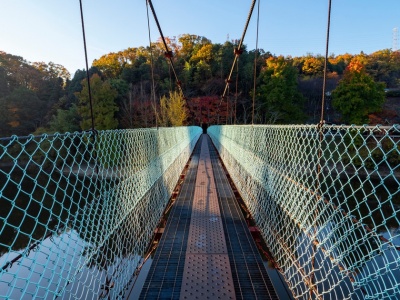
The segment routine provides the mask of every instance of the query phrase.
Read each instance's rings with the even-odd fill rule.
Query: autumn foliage
[[[230,73],[238,40],[215,43],[205,37],[192,34],[183,34],[177,37],[166,37],[166,44],[173,53],[172,59],[183,91],[184,108],[181,103],[175,107],[170,101],[179,90],[169,62],[164,55],[165,49],[161,40],[153,42],[151,46],[133,47],[106,54],[94,60],[89,72],[93,87],[95,107],[95,128],[100,129],[152,127],[163,124],[167,126],[213,124],[249,124],[253,119],[255,123],[318,123],[320,117],[325,57],[311,54],[295,57],[274,55],[261,49],[256,53],[245,46],[232,75],[225,98],[221,98],[226,86],[226,80]],[[14,134],[25,135],[30,133],[85,130],[91,127],[89,123],[86,78],[86,70],[77,70],[72,77],[64,67],[55,63],[29,62],[20,57],[5,53],[0,51],[0,137]],[[375,122],[385,100],[383,87],[393,91],[400,91],[400,52],[386,49],[370,53],[332,55],[328,58],[326,88],[325,115],[328,121],[337,123],[368,122],[368,116],[375,116]],[[390,122],[400,122],[399,109],[393,106],[396,116],[390,115]],[[164,122],[161,113],[166,107],[170,113],[164,113],[167,118]]]

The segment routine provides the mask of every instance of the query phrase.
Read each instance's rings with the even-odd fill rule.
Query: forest
[[[154,42],[151,46],[126,49],[116,53],[109,53],[93,61],[89,71],[95,130],[168,126],[214,124],[247,124],[252,122],[260,124],[285,124],[318,123],[320,119],[323,79],[324,56],[309,54],[299,57],[284,57],[262,50],[248,50],[245,46],[236,66],[232,67],[238,40],[227,41],[223,44],[213,43],[205,37],[191,34],[183,34],[177,37],[166,38],[167,44],[173,55],[172,59],[179,81],[175,77],[165,54],[164,46],[161,41]],[[0,51],[0,136],[22,135],[61,132],[71,132],[92,129],[92,124],[86,70],[76,70],[73,76],[61,65],[51,62],[28,62],[24,58]],[[335,124],[398,123],[400,112],[398,103],[400,94],[400,52],[385,49],[372,53],[330,55],[327,64],[327,72],[325,104],[325,120]],[[226,96],[221,99],[231,67],[233,71]]]

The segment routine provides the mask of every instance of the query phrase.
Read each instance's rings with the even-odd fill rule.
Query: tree
[[[332,94],[333,100],[332,104],[335,109],[342,114],[344,122],[348,123],[361,125],[367,123],[368,123],[368,114],[380,111],[385,100],[384,88],[385,84],[375,82],[366,72],[363,64],[360,59],[355,58],[350,63],[345,70],[343,79],[339,83],[337,87]]]
[[[92,64],[93,66],[98,68],[104,75],[107,78],[116,78],[121,74],[122,70],[126,63],[126,62],[122,57],[123,52],[114,53],[112,52],[110,53],[102,56],[98,59],[95,59]]]
[[[60,132],[58,133],[72,132],[79,131],[80,127],[79,126],[79,119],[78,110],[76,105],[72,105],[68,110],[64,110],[60,109],[57,110],[57,114],[53,116],[52,120],[49,123],[51,132]]]
[[[115,102],[118,94],[110,85],[109,81],[103,82],[97,74],[94,74],[90,79],[91,90],[94,120],[95,129],[99,130],[114,129],[118,127],[118,121],[113,114],[119,110]],[[83,80],[81,83],[83,87],[82,91],[76,94],[78,100],[78,114],[80,115],[81,119],[80,125],[83,130],[87,130],[92,128],[91,119],[91,113],[87,81]]]
[[[387,87],[392,88],[396,88],[399,83],[400,69],[400,53],[397,51],[393,51],[389,49],[385,49],[383,50],[377,51],[371,54],[367,57],[367,62],[365,65],[366,72],[373,77],[374,81],[379,82],[385,82]]]
[[[281,56],[277,57],[271,57],[266,60],[267,65],[261,73],[260,78],[260,87],[258,91],[258,99],[261,103],[261,107],[264,109],[266,116],[265,121],[268,123],[285,123],[290,124],[304,122],[305,118],[303,111],[304,98],[297,89],[297,69],[292,65],[292,61]]]
[[[159,111],[157,115],[158,121],[159,126],[164,127],[165,127],[169,126],[168,111],[168,105],[167,107],[168,100],[166,96],[162,96],[160,100],[160,107]]]
[[[38,98],[36,94],[32,91],[24,87],[20,87],[15,89],[10,95],[5,98],[7,109],[9,116],[9,120],[8,124],[13,130],[13,134],[22,135],[30,134],[35,131],[38,127],[42,125],[45,112],[44,108],[46,104]]]
[[[2,67],[1,66],[1,60],[0,62],[0,98],[8,95],[9,93],[9,87],[8,87],[6,70]]]
[[[175,91],[169,93],[169,99],[165,96],[161,97],[160,102],[160,109],[158,118],[160,126],[184,126],[188,116],[188,112],[187,110],[185,101],[181,93]]]
[[[181,55],[185,60],[189,60],[193,55],[195,53],[204,45],[208,44],[212,44],[210,40],[204,37],[190,34],[184,34],[179,36],[178,40],[181,45],[181,47],[179,51]]]
[[[311,76],[320,76],[323,74],[324,68],[324,58],[320,56],[315,57],[311,56],[308,56],[304,61],[302,66],[302,70],[303,74]]]
[[[212,59],[212,52],[213,48],[211,43],[209,44],[205,44],[199,48],[199,50],[191,56],[190,61],[198,62],[199,61],[203,61],[207,63],[209,63]]]
[[[2,98],[0,96],[0,137],[9,136],[11,133],[9,129],[10,125],[7,123],[11,122],[9,120],[9,114],[5,96],[4,98]]]

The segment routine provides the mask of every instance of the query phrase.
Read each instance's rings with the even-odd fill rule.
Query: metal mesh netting
[[[95,135],[91,133],[79,133],[7,138],[0,141],[0,298],[22,299],[29,298],[99,298],[104,297],[119,298],[124,292],[153,235],[154,230],[201,132],[200,127],[180,127],[172,128],[102,131]]]
[[[400,130],[399,126],[383,127],[305,126],[211,126],[208,131],[222,158],[235,184],[251,212],[294,295],[300,299],[400,299],[400,142]]]

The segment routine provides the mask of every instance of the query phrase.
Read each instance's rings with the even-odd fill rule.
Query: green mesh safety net
[[[211,126],[208,131],[233,181],[253,216],[271,252],[295,297],[299,299],[400,299],[400,127],[336,126],[303,125],[299,126]]]
[[[156,226],[184,167],[202,131],[200,127],[178,127],[170,128],[101,131],[97,133],[90,132],[4,138],[0,142],[0,298],[21,299],[85,298],[98,299],[104,297],[113,299],[122,297],[151,240]]]

